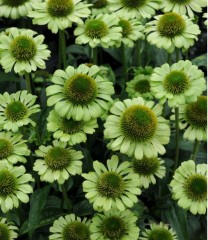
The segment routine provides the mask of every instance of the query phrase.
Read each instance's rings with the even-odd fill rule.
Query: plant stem
[[[170,66],[171,64],[171,56],[173,56],[169,53],[167,53],[167,62]]]
[[[137,67],[141,66],[141,48],[142,46],[141,41],[139,38],[136,42],[136,53],[137,63],[136,61]]]
[[[63,196],[67,205],[68,211],[71,212],[72,208],[72,204],[67,195],[67,192],[64,184],[61,185],[61,191],[62,189]]]
[[[175,107],[175,163],[174,170],[178,167],[179,151],[179,108],[177,107]]]
[[[175,51],[176,57],[176,62],[180,61],[179,60],[179,57],[180,49],[178,48],[177,47]]]
[[[28,92],[31,93],[32,93],[32,91],[30,79],[29,73],[26,72],[25,74],[26,86]]]
[[[185,59],[188,60],[189,58],[189,53],[187,48],[187,51],[185,53]]]
[[[122,63],[123,77],[123,81],[122,92],[126,91],[125,90],[126,83],[128,80],[127,64],[125,49],[125,45],[122,43],[121,47],[122,57]]]
[[[67,68],[66,67],[66,45],[65,32],[64,30],[60,30],[59,28],[59,61],[58,65],[60,69],[63,63],[63,69]]]
[[[199,141],[196,139],[194,144],[193,151],[190,158],[191,160],[196,161],[196,158],[198,150],[200,145],[200,141]]]
[[[96,65],[98,64],[98,48],[96,47],[94,48],[92,48],[92,63]]]

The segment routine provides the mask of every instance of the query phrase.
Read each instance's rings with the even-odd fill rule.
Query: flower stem
[[[196,161],[196,158],[198,150],[200,145],[200,141],[199,141],[196,139],[194,144],[193,151],[190,158],[191,160]]]
[[[138,67],[141,66],[141,45],[142,47],[141,41],[139,38],[136,42],[136,53],[137,63],[136,63]]]
[[[98,64],[98,48],[96,47],[94,48],[92,48],[92,63],[96,65]]]
[[[30,79],[29,73],[26,72],[25,74],[26,86],[28,92],[31,93],[32,93],[32,89]]]
[[[179,151],[179,109],[177,106],[175,109],[175,163],[174,170],[178,167]]]
[[[63,63],[63,67],[65,70],[66,66],[66,43],[65,34],[64,30],[59,30],[59,61],[58,66],[60,69]]]
[[[122,89],[123,91],[121,92],[124,92],[126,84],[126,83],[128,80],[127,64],[127,61],[125,51],[125,46],[122,42],[121,48],[122,56],[122,62],[123,78],[123,84]]]
[[[179,57],[180,49],[178,48],[177,47],[175,51],[176,57],[176,62],[180,61],[179,60],[180,55]]]
[[[189,58],[189,53],[187,48],[187,51],[185,53],[185,59],[188,60]]]
[[[67,192],[64,184],[61,185],[61,191],[62,189],[63,196],[67,205],[68,211],[71,212],[72,208],[72,204],[67,195]]]
[[[170,66],[171,64],[171,54],[169,53],[167,53],[167,62]]]

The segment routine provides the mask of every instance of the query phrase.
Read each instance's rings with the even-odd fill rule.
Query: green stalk
[[[189,53],[187,48],[187,51],[185,53],[185,59],[188,60],[189,58]]]
[[[137,66],[137,67],[141,66],[141,48],[142,46],[141,41],[139,38],[136,42],[136,50],[137,64],[136,62]]]
[[[177,47],[175,51],[176,57],[176,62],[180,61],[179,60],[179,57],[180,49],[178,48]]]
[[[175,163],[174,170],[178,167],[179,151],[179,109],[177,106],[175,109]]]
[[[126,85],[127,80],[128,82],[128,76],[127,65],[127,61],[125,51],[125,46],[122,42],[121,48],[122,58],[122,63],[123,77],[123,81],[122,92],[124,92]]]
[[[93,48],[92,49],[92,62],[93,64],[98,65],[98,49],[99,48],[95,47]]]
[[[63,195],[65,201],[67,205],[68,211],[71,212],[72,208],[72,204],[69,198],[68,198],[66,189],[64,184],[62,184],[61,186],[60,184]]]
[[[171,54],[169,53],[167,53],[167,62],[170,66],[171,64]]]
[[[32,93],[32,89],[31,84],[29,73],[25,72],[25,73],[26,87],[28,92],[31,93]]]
[[[190,158],[191,160],[196,161],[197,154],[199,149],[200,143],[201,142],[196,139],[194,144],[193,151]]]
[[[60,69],[63,64],[63,69],[67,68],[66,67],[66,44],[65,31],[63,30],[59,30],[59,59],[58,66]]]

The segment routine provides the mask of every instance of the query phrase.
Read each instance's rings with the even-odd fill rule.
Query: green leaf
[[[74,215],[81,216],[85,216],[90,215],[94,213],[94,211],[88,200],[85,199],[81,201],[75,205],[73,211],[76,214]]]
[[[50,186],[46,186],[40,189],[39,189],[32,194],[30,201],[30,209],[28,222],[28,226],[29,238],[32,239],[33,232],[34,232],[38,225],[41,217],[41,212],[44,207],[50,190]]]
[[[191,60],[193,64],[199,67],[202,66],[207,67],[207,53],[203,54]]]

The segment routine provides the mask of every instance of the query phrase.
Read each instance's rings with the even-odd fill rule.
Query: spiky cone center
[[[205,96],[199,96],[197,102],[188,104],[185,110],[185,117],[188,123],[189,123],[193,126],[197,128],[206,128],[207,126],[207,97]]]
[[[152,110],[145,106],[141,105],[134,105],[125,110],[122,115],[120,124],[122,132],[123,132],[124,136],[132,141],[137,142],[144,142],[150,139],[154,136],[157,126],[157,118],[155,114]]]
[[[106,5],[107,7],[107,0],[97,0],[93,5],[94,8],[100,9],[105,7]]]
[[[53,171],[57,170],[61,170],[69,166],[71,162],[71,159],[70,152],[66,149],[59,147],[54,147],[50,149],[45,156],[45,161],[48,167],[52,169]]]
[[[188,197],[194,201],[206,201],[207,195],[207,180],[205,176],[199,174],[195,174],[191,176],[186,180],[186,181],[184,185],[185,189],[185,192]]]
[[[60,128],[64,133],[69,134],[74,134],[80,132],[83,126],[83,122],[81,121],[75,121],[72,119],[62,118],[60,122]]]
[[[110,216],[103,220],[101,227],[101,231],[104,237],[108,239],[115,240],[121,239],[121,237],[125,235],[126,231],[126,229],[125,224],[123,220],[117,216]]]
[[[9,156],[10,156],[13,151],[13,146],[8,140],[4,139],[0,139],[0,160],[1,160],[8,157]]]
[[[73,76],[66,81],[64,87],[64,91],[66,98],[68,98],[72,103],[77,104],[85,105],[90,103],[96,98],[97,92],[97,84],[95,80],[91,77],[85,74],[77,74]]]
[[[158,158],[144,158],[141,160],[134,159],[133,162],[133,168],[134,172],[140,175],[147,176],[149,176],[156,173],[159,167],[159,162]]]
[[[125,189],[125,183],[121,176],[114,172],[105,172],[107,173],[103,173],[100,177],[97,184],[97,189],[101,196],[104,196],[108,198],[116,198],[122,195]]]
[[[24,61],[29,61],[33,59],[36,54],[37,50],[37,49],[36,45],[34,41],[31,37],[27,36],[17,36],[16,39],[15,37],[11,43],[10,50],[13,57],[17,60],[21,62]]]
[[[27,113],[27,109],[23,103],[19,101],[14,101],[10,103],[9,103],[5,109],[5,115],[7,119],[13,122],[16,122],[23,119]]]
[[[147,1],[148,0],[121,0],[122,7],[123,5],[125,8],[132,9],[137,9],[144,5]]]
[[[163,85],[166,91],[174,95],[176,95],[183,94],[188,88],[189,90],[190,85],[190,81],[188,77],[184,72],[180,71],[172,71],[166,76],[163,82]]]
[[[10,232],[7,226],[8,225],[6,225],[2,223],[0,223],[0,239],[5,240],[10,240],[11,239],[10,236]]]
[[[128,36],[132,31],[132,27],[130,22],[126,20],[122,19],[121,19],[118,24],[119,24],[119,25],[122,29],[122,36],[124,37],[128,37]]]
[[[69,15],[73,12],[74,8],[74,4],[73,0],[48,0],[47,5],[47,10],[50,16],[51,15],[53,17],[57,17],[57,18],[61,17],[65,17]]]
[[[85,33],[88,37],[89,37],[93,39],[100,39],[105,36],[107,35],[108,31],[108,27],[104,21],[100,19],[92,19],[86,24]]]
[[[14,175],[10,172],[7,170],[4,169],[0,171],[0,196],[3,196],[4,197],[9,195],[13,193],[15,189],[16,185],[16,179]]]
[[[65,226],[64,227],[62,233],[62,239],[65,240],[89,240],[90,238],[90,233],[89,228],[86,226],[87,225],[81,222],[75,221],[70,223],[69,223]]]
[[[11,7],[16,7],[20,6],[29,1],[30,0],[3,0],[3,4]]]
[[[148,237],[149,240],[173,240],[173,237],[169,230],[164,228],[159,228],[155,229],[151,230],[151,231]]]
[[[134,90],[139,93],[142,94],[151,92],[150,91],[150,84],[148,80],[141,80],[137,82],[136,83],[134,86]]]
[[[182,34],[186,26],[185,21],[179,14],[171,12],[172,13],[167,13],[162,16],[159,20],[157,25],[157,29],[161,36],[169,38],[174,38],[172,37],[178,36]]]
[[[168,1],[174,4],[185,5],[189,3],[190,3],[191,0],[170,0]]]

